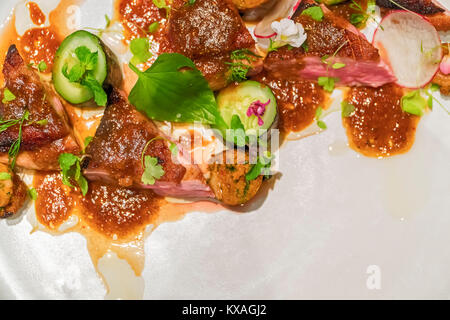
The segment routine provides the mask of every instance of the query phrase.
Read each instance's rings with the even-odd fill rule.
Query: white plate
[[[225,299],[382,298],[386,299],[415,298],[450,298],[450,169],[450,117],[437,106],[434,111],[423,118],[419,126],[415,145],[408,154],[383,160],[367,159],[345,147],[346,137],[338,113],[327,118],[328,130],[322,134],[284,145],[280,154],[281,177],[263,205],[256,211],[245,214],[226,212],[210,214],[192,213],[181,221],[160,226],[146,241],[146,264],[143,274],[146,299]],[[27,219],[0,221],[0,298],[35,299],[103,299],[105,290],[90,260],[83,237],[73,233],[55,237],[42,232],[30,234],[31,226]],[[103,10],[111,11],[110,0],[86,0],[90,18],[83,17],[83,24],[93,21],[97,27]],[[15,0],[2,0],[0,4],[0,20],[4,21]]]

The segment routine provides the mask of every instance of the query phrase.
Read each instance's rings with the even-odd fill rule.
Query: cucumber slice
[[[217,102],[220,113],[225,122],[230,129],[234,129],[232,125],[233,116],[236,115],[241,119],[246,135],[254,135],[255,133],[259,136],[271,127],[275,120],[277,115],[277,108],[276,99],[270,88],[256,81],[246,81],[241,83],[231,85],[221,91],[217,97]],[[265,110],[263,114],[260,112],[258,116],[253,113],[248,117],[248,110],[255,102],[264,105]]]
[[[108,73],[107,58],[101,42],[99,38],[93,34],[84,30],[80,30],[73,33],[66,38],[61,44],[56,53],[54,63],[52,76],[55,89],[64,99],[73,104],[79,104],[84,103],[92,99],[94,96],[93,92],[88,88],[76,82],[71,82],[64,76],[63,71],[64,66],[67,64],[69,70],[76,64],[79,62],[75,54],[76,48],[83,46],[87,47],[92,52],[98,52],[98,63],[93,71],[93,75],[100,85],[103,85]]]

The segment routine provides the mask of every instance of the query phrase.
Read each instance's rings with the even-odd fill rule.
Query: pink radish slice
[[[302,0],[279,0],[269,13],[265,16],[263,20],[259,22],[257,26],[255,27],[254,34],[260,44],[264,46],[268,46],[269,38],[276,36],[276,34],[271,26],[272,22],[286,18],[290,18],[295,12]]]
[[[424,86],[430,82],[438,71],[440,62],[442,58],[442,50],[439,35],[433,25],[431,25],[427,19],[417,14],[406,11],[395,11],[384,17],[375,33],[373,43],[375,47],[379,49],[381,57],[390,65],[397,79],[397,84],[403,87],[410,88],[419,88]]]

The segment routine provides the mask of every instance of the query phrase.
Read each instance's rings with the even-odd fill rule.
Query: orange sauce
[[[140,275],[144,266],[144,241],[146,236],[158,226],[163,223],[181,220],[189,212],[197,211],[206,212],[214,212],[223,208],[217,203],[202,201],[191,203],[170,203],[150,190],[136,190],[117,187],[96,182],[89,183],[89,191],[84,198],[77,189],[73,189],[63,184],[59,173],[38,173],[34,175],[33,185],[39,194],[35,204],[36,217],[39,223],[44,226],[47,230],[57,234],[71,231],[80,233],[86,237],[89,251],[95,266],[97,266],[98,260],[109,251],[115,252],[119,258],[126,260],[135,271],[136,275]],[[68,220],[71,215],[75,215],[78,219],[77,225],[65,231],[58,230],[61,225]]]
[[[27,6],[30,12],[30,17],[33,23],[39,26],[44,24],[46,20],[46,16],[35,2],[29,2],[28,1]]]
[[[407,152],[412,146],[414,142],[416,130],[420,117],[409,114],[403,111],[401,107],[401,99],[404,93],[402,88],[391,84],[379,88],[357,87],[351,88],[348,93],[346,100],[356,108],[351,116],[343,119],[343,123],[348,135],[350,146],[356,151],[366,156],[373,157],[386,157]]]
[[[285,134],[291,132],[299,132],[312,124],[315,118],[316,111],[318,107],[327,108],[328,102],[328,98],[323,89],[317,83],[309,81],[296,81],[282,80],[261,74],[254,79],[263,83],[269,86],[277,99],[279,119],[279,128],[281,132]]]
[[[30,63],[37,65],[42,62],[46,63],[47,67],[44,72],[51,72],[53,64],[53,60],[56,52],[61,42],[58,36],[51,27],[47,27],[43,28],[34,28],[27,31],[25,33],[20,39],[20,51],[23,57]]]

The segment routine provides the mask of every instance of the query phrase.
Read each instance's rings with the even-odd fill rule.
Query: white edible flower
[[[301,46],[306,40],[307,36],[305,33],[303,26],[299,23],[297,23],[290,19],[285,18],[280,21],[274,21],[271,25],[272,29],[277,33],[276,37],[274,41],[277,45],[277,47],[288,44],[292,46],[297,48]]]

